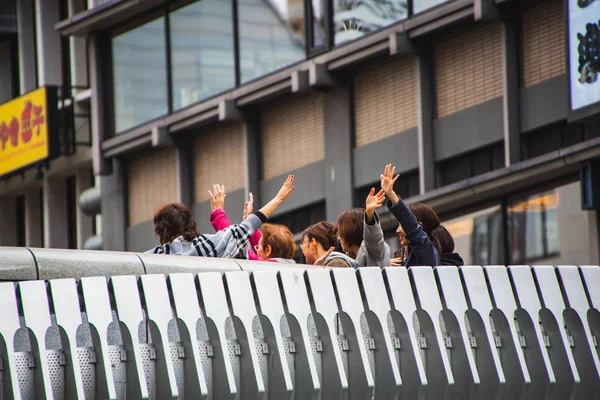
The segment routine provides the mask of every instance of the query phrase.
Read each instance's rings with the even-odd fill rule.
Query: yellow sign
[[[48,117],[48,89],[44,87],[15,99],[0,106],[0,176],[16,171],[31,164],[45,159],[50,156]],[[57,107],[53,103],[50,107]]]

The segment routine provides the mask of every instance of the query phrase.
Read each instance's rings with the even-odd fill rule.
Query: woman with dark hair
[[[389,246],[385,243],[382,227],[381,229],[379,218],[375,210],[383,205],[385,199],[385,195],[382,189],[375,195],[375,189],[371,188],[366,200],[366,208],[355,208],[342,212],[338,219],[337,226],[338,235],[341,246],[345,254],[353,258],[358,262],[358,266],[379,266],[381,267],[390,265],[390,251]]]
[[[350,267],[354,268],[358,267],[358,262],[352,258],[338,251],[334,251],[338,246],[336,230],[335,226],[331,222],[323,221],[310,226],[304,230],[302,234],[300,247],[305,257],[307,265],[321,265],[329,267],[341,267],[345,268]]]
[[[401,238],[405,237],[404,244],[409,252],[403,263],[404,267],[415,266],[436,266],[440,265],[440,259],[441,247],[438,239],[432,236],[432,231],[440,225],[439,217],[431,207],[423,203],[413,203],[408,207],[395,192],[393,186],[399,177],[399,174],[394,177],[395,168],[389,164],[384,168],[384,173],[380,176],[381,186],[389,200],[388,207],[399,223],[398,231]]]
[[[233,258],[243,252],[247,245],[250,237],[289,196],[294,188],[293,184],[294,180],[293,175],[289,175],[286,181],[276,196],[258,211],[244,219],[242,223],[232,225],[212,235],[200,235],[190,211],[185,205],[178,203],[167,204],[159,209],[154,216],[155,231],[161,244],[148,252],[156,254],[172,254],[194,256]]]
[[[454,252],[455,244],[452,236],[446,229],[443,225],[441,225],[432,231],[432,236],[438,239],[440,243],[441,251],[441,265],[446,265],[463,266],[464,262],[460,255]]]

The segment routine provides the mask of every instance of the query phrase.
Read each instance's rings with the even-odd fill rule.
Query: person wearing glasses
[[[337,235],[337,230],[331,222],[323,221],[310,226],[304,230],[301,237],[302,241],[300,245],[301,249],[306,260],[306,264],[313,265],[321,265],[327,267],[350,268],[358,268],[358,262],[354,259],[339,251],[335,251],[339,246]]]
[[[249,239],[250,249],[244,252],[243,257],[252,260],[275,262],[294,263],[293,257],[296,247],[293,235],[289,229],[283,225],[264,223],[260,230],[256,230]],[[224,185],[213,185],[213,192],[209,191],[212,212],[210,216],[210,221],[216,232],[218,232],[229,227],[231,223],[224,209],[224,202],[226,195]],[[245,219],[253,213],[253,208],[254,200],[251,192],[248,201],[244,203],[243,217]]]

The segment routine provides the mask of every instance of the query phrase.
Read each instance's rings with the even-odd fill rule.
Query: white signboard
[[[570,67],[569,71],[571,102],[571,110],[577,110],[600,101],[600,0],[568,0],[569,44],[569,55]]]

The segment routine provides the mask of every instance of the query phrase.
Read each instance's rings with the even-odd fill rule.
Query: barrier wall
[[[121,266],[119,253],[76,252],[64,257],[64,269],[55,251],[28,253],[40,276],[53,279],[0,283],[0,342],[2,399],[165,399],[169,398],[242,399],[420,399],[544,399],[599,399],[600,379],[597,338],[600,328],[600,267],[594,266],[499,266],[334,269],[291,267],[274,264],[124,253]],[[30,279],[31,269],[22,250],[10,249],[2,259],[3,265],[11,262]],[[109,273],[113,276],[68,276],[68,265],[76,274]],[[101,262],[81,263],[89,255],[106,255]]]

